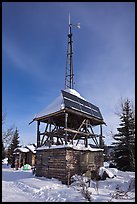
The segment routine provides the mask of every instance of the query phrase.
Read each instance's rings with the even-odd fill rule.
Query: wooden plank
[[[64,108],[63,110],[58,111],[47,115],[35,118],[33,121],[42,121],[45,122],[43,121],[49,119],[49,117],[56,116],[61,114],[65,112]]]
[[[40,130],[39,132],[40,121],[37,121],[37,147],[41,146],[40,145]]]
[[[90,134],[91,133],[87,133],[80,131],[79,131],[72,129],[68,128],[64,128],[64,131],[70,132],[78,134],[83,134],[81,135],[89,136]]]

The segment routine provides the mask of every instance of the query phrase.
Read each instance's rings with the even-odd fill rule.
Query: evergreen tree
[[[14,150],[15,148],[20,147],[19,142],[20,144],[19,139],[19,133],[17,127],[14,133],[12,141],[8,149],[8,153],[9,163],[14,163],[14,154],[13,156]]]
[[[5,149],[3,143],[3,139],[2,142],[2,159],[6,158],[5,157]]]
[[[118,133],[113,136],[113,137],[115,141],[113,144],[115,145],[114,152],[114,161],[116,165],[119,170],[128,171],[135,171],[135,116],[133,108],[131,105],[131,102],[127,99],[121,103],[121,113],[119,114],[121,122],[119,125],[121,127],[117,128],[118,132]]]

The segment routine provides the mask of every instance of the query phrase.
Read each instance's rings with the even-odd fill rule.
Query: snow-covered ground
[[[92,181],[90,183],[90,187],[82,187],[82,181],[75,181],[68,187],[56,179],[50,179],[43,177],[37,177],[33,175],[31,170],[14,170],[5,164],[2,164],[2,202],[135,202],[135,185],[134,181],[135,177],[135,172],[123,172],[113,168],[106,168],[110,171],[116,176],[113,178],[108,178],[105,180],[101,180],[97,183]],[[81,193],[83,188],[85,193]],[[88,201],[87,197],[91,198]]]

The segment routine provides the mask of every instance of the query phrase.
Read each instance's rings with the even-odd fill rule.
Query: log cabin
[[[15,149],[14,148],[14,153],[15,163],[18,159],[19,164],[19,168],[21,168],[24,164],[28,164],[33,167],[34,165],[35,167],[35,161],[36,153],[36,149],[35,151],[36,146],[33,144],[29,145],[28,145],[24,147],[19,147]]]

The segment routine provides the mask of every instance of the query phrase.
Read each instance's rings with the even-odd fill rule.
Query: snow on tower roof
[[[68,89],[70,88],[63,90],[78,97],[86,101],[87,100],[83,98],[76,90],[72,89]]]
[[[65,108],[63,97],[61,92],[60,96],[59,96],[50,104],[44,109],[40,112],[37,114],[36,114],[34,118],[38,118],[49,114],[54,113],[61,110]],[[82,96],[81,98],[81,96],[76,90],[72,89],[68,89],[70,88],[64,90],[64,91],[74,95],[86,101]]]
[[[68,109],[71,110],[76,111],[80,113],[85,114],[90,117],[95,118],[97,119],[100,124],[101,121],[101,124],[105,124],[105,121],[104,123],[103,118],[100,111],[98,107],[94,105],[89,102],[79,94],[76,90],[68,88],[69,89],[62,90],[60,96],[58,97],[49,105],[43,110],[34,117],[32,122],[35,120],[42,118],[51,114],[60,113],[60,111]]]

